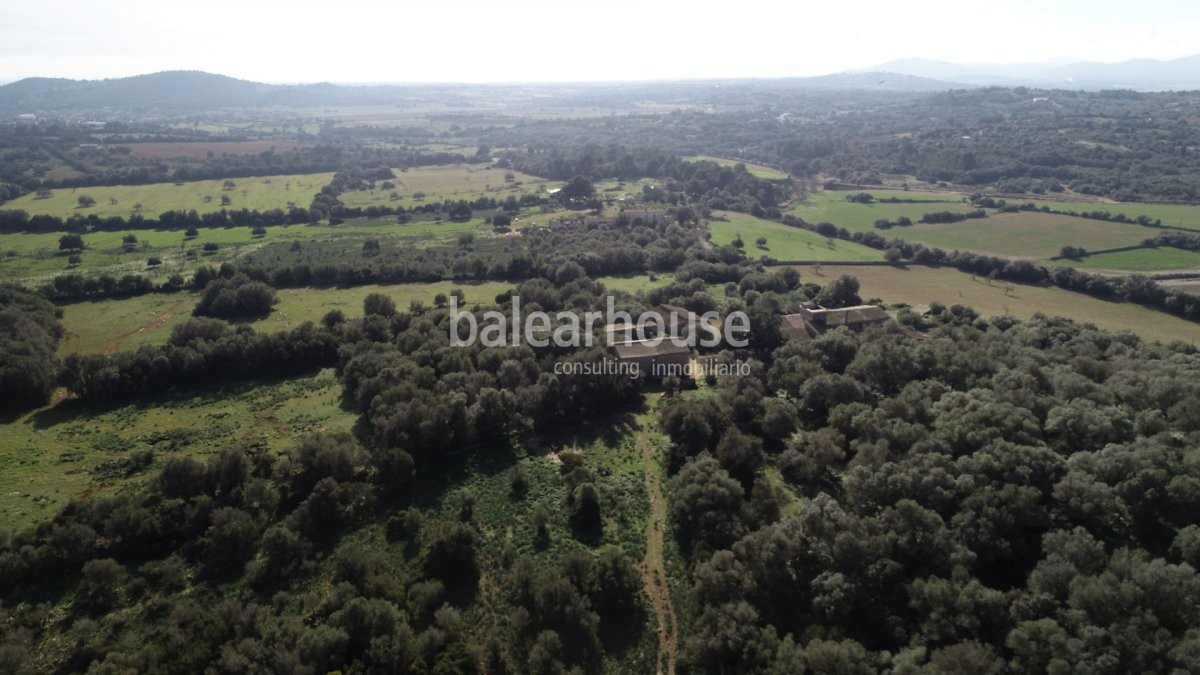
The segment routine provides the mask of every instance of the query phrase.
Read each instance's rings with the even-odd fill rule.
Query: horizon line
[[[645,78],[608,77],[592,79],[508,80],[398,80],[394,81],[318,80],[303,81],[291,80],[255,79],[197,68],[170,68],[124,75],[111,75],[96,77],[76,77],[45,75],[0,75],[0,87],[30,79],[67,80],[73,82],[100,82],[133,78],[166,73],[198,73],[258,84],[277,86],[314,86],[319,85],[376,87],[397,86],[471,86],[643,84],[678,82],[740,81],[764,81],[821,78],[839,75],[864,75],[872,73],[885,73],[945,82],[949,84],[968,84],[904,73],[877,69],[897,62],[910,61],[927,61],[969,68],[976,67],[1042,66],[1059,68],[1085,64],[1114,65],[1137,62],[1168,63],[1199,57],[1198,53],[1167,59],[1148,57],[1138,57],[1109,61],[1080,59],[1069,61],[1054,59],[1038,61],[984,62],[976,61],[964,62],[921,56],[903,56],[861,68],[850,67],[813,75],[687,75]]]

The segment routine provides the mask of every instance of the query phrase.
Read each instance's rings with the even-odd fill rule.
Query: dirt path
[[[161,326],[174,317],[184,306],[190,302],[190,298],[178,302],[171,306],[147,323],[133,330],[121,334],[106,342],[103,348],[103,354],[108,355],[115,353],[126,340],[133,336],[146,330],[156,328]]]
[[[658,462],[659,450],[648,432],[648,425],[653,423],[653,418],[648,416],[642,420],[642,427],[639,431],[637,444],[650,503],[650,512],[646,533],[646,557],[639,566],[643,579],[645,591],[657,621],[659,645],[656,668],[658,675],[674,675],[677,655],[677,621],[667,581],[664,559],[664,538],[667,528],[667,507],[662,488],[662,470]]]

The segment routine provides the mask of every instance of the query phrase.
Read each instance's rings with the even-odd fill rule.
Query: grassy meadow
[[[963,201],[963,195],[948,193],[868,190],[877,199],[890,198],[924,200],[920,203],[879,203],[863,204],[846,201],[845,197],[854,191],[821,191],[808,194],[805,200],[793,202],[786,211],[811,223],[829,222],[853,232],[866,232],[873,231],[888,234],[874,228],[874,223],[881,219],[895,220],[902,216],[907,216],[915,223],[926,213],[937,211],[966,212],[975,208]]]
[[[180,230],[124,230],[83,234],[86,249],[81,253],[82,262],[77,265],[69,265],[69,252],[58,251],[59,233],[0,233],[0,279],[42,280],[65,272],[122,274],[139,273],[161,280],[174,273],[188,274],[201,264],[218,264],[250,255],[257,248],[269,243],[322,238],[377,236],[395,236],[427,243],[452,240],[464,233],[486,233],[491,231],[482,218],[462,222],[440,221],[416,221],[400,225],[391,217],[374,219],[353,219],[339,225],[315,225],[303,224],[267,227],[265,236],[254,236],[249,227],[199,228],[199,236],[189,239]],[[122,239],[131,233],[139,241],[131,252],[125,252]],[[218,244],[217,252],[207,252],[202,249],[208,243]],[[149,265],[150,258],[159,258],[163,263],[152,269]]]
[[[375,189],[343,192],[339,199],[349,207],[389,206],[410,208],[424,204],[459,199],[470,201],[486,196],[501,200],[511,195],[531,194],[557,187],[557,183],[509,169],[497,168],[487,164],[459,164],[454,165],[393,169],[396,178],[390,180],[397,187],[387,189],[380,187],[381,181],[377,181]],[[513,174],[513,181],[505,181],[505,174]],[[412,195],[424,192],[425,198],[417,199]],[[392,199],[392,192],[399,194],[399,199]]]
[[[1122,213],[1132,219],[1142,215],[1161,220],[1164,226],[1200,231],[1200,205],[1115,202],[1077,202],[1046,200],[1014,200],[1010,202],[1018,202],[1032,201],[1039,206],[1045,205],[1057,210],[1094,211],[1107,211],[1114,214]]]
[[[237,178],[231,179],[236,185],[225,189],[223,180],[205,180],[180,183],[159,183],[143,185],[98,186],[54,189],[49,198],[40,198],[32,193],[5,203],[4,208],[25,210],[32,215],[41,214],[54,215],[65,218],[75,215],[118,216],[127,217],[136,211],[150,219],[167,210],[213,212],[223,208],[261,210],[287,207],[289,203],[307,208],[313,198],[333,178],[333,173],[316,173]],[[95,200],[94,206],[84,208],[79,205],[78,198],[87,195]],[[222,195],[229,198],[230,204],[222,205]]]
[[[819,260],[836,262],[882,260],[882,253],[865,246],[847,241],[827,238],[807,230],[734,212],[714,212],[709,223],[713,244],[727,245],[740,235],[744,243],[747,256],[751,258],[767,256],[780,260]],[[755,242],[760,237],[766,237],[767,241],[765,248],[758,247]]]
[[[643,187],[661,185],[662,181],[654,179],[644,178],[630,181],[620,181],[612,179],[597,181],[594,185],[598,197],[604,200],[612,200],[616,202],[627,201],[642,196]]]
[[[1111,331],[1130,331],[1146,339],[1163,341],[1180,340],[1193,344],[1200,343],[1200,325],[1154,310],[1130,303],[1110,302],[1053,287],[1029,286],[977,277],[948,268],[822,265],[797,267],[801,272],[803,281],[824,285],[843,274],[854,275],[862,285],[859,294],[863,299],[878,298],[887,303],[927,304],[937,302],[947,305],[960,304],[972,307],[985,316],[1009,315],[1025,320],[1037,312],[1068,317],[1078,322],[1086,322]]]
[[[155,293],[129,298],[80,302],[62,305],[62,321],[66,335],[59,348],[60,356],[72,353],[107,353],[134,349],[145,344],[162,344],[169,338],[172,328],[190,317],[200,295],[182,292],[174,294]],[[340,309],[347,317],[354,318],[362,315],[363,300],[371,293],[382,293],[392,298],[399,311],[408,312],[412,301],[419,301],[427,308],[432,308],[437,294],[460,288],[468,305],[493,303],[496,296],[513,287],[505,282],[440,282],[384,285],[378,284],[348,287],[278,289],[278,302],[269,316],[249,323],[255,330],[271,332],[293,328],[307,321],[319,321],[329,310]]]
[[[111,407],[79,404],[71,400],[0,423],[0,518],[9,532],[47,519],[72,498],[131,489],[156,473],[165,457],[179,452],[201,457],[233,444],[276,451],[289,447],[300,436],[321,431],[350,431],[357,417],[341,407],[342,388],[330,369],[306,377],[205,388],[157,396],[154,400]],[[147,466],[137,461],[135,453],[150,450],[154,459]]]
[[[1200,252],[1191,251],[1170,247],[1156,247],[1090,255],[1077,260],[1059,261],[1065,264],[1082,269],[1153,272],[1184,269],[1200,269]]]
[[[61,305],[64,336],[59,345],[59,356],[65,356],[71,353],[112,353],[123,350],[133,350],[142,345],[165,343],[173,327],[190,316],[200,294],[182,292],[171,294],[153,293],[129,298],[88,301]]]
[[[339,309],[349,318],[362,316],[363,300],[371,293],[381,293],[391,298],[399,312],[408,312],[412,301],[421,302],[425,308],[433,308],[436,294],[445,293],[448,297],[452,289],[462,289],[466,306],[494,303],[497,295],[513,288],[513,284],[505,282],[490,282],[476,283],[447,281],[445,282],[381,285],[377,284],[344,288],[317,288],[283,289],[277,291],[278,301],[270,316],[252,323],[256,330],[265,331],[286,330],[307,321],[318,321],[329,311]]]
[[[672,273],[657,273],[652,280],[649,274],[615,276],[608,276],[596,278],[610,291],[620,291],[635,294],[640,291],[646,291],[656,287],[668,285],[674,281]]]
[[[940,211],[965,212],[975,208],[963,201],[965,195],[932,192],[868,190],[877,200],[888,198],[927,200],[919,203],[880,203],[863,204],[845,201],[846,191],[827,191],[812,193],[804,200],[793,204],[787,211],[812,223],[829,222],[854,232],[875,232],[886,238],[897,238],[947,250],[966,250],[1005,257],[1044,260],[1057,255],[1063,246],[1076,246],[1094,250],[1135,245],[1157,234],[1158,230],[1127,223],[1119,223],[1036,212],[992,213],[987,218],[946,224],[922,224],[918,222],[925,213]],[[1132,254],[1105,254],[1107,259],[1081,263],[1079,267],[1131,271],[1145,271],[1196,267],[1187,256],[1160,253],[1147,256]],[[1193,217],[1200,228],[1200,207],[1176,205],[1142,205],[1071,202],[1035,202],[1048,204],[1057,209],[1091,210],[1099,208],[1134,216],[1143,212],[1131,207],[1159,208],[1156,218],[1172,213],[1180,217]],[[915,225],[882,230],[873,227],[876,220],[895,220],[902,216],[910,218]]]
[[[921,224],[879,232],[886,237],[898,237],[912,243],[919,243],[948,250],[966,250],[1006,257],[1036,259],[1041,260],[1056,256],[1064,246],[1081,246],[1088,249],[1102,249],[1135,245],[1154,235],[1154,231],[1140,226],[1041,213],[1022,212],[993,214],[985,218],[945,224]]]

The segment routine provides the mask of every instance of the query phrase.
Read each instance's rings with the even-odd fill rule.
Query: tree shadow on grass
[[[30,414],[30,410],[6,410],[0,413],[0,425],[6,425],[15,423],[19,421],[28,414]],[[30,416],[31,418],[38,413],[35,412]]]
[[[477,445],[431,459],[417,460],[417,477],[412,496],[412,504],[423,509],[437,508],[450,491],[462,485],[475,474],[491,476],[508,470],[520,460],[512,438],[500,437],[490,442]]]
[[[622,617],[612,617],[607,621],[601,621],[599,625],[599,637],[605,653],[611,655],[623,654],[639,645],[649,625],[648,615],[642,603],[639,604]]]
[[[187,408],[233,400],[255,389],[314,377],[324,368],[314,368],[291,375],[259,378],[226,384],[215,383],[199,384],[192,387],[180,386],[125,399],[104,401],[86,401],[70,397],[54,406],[35,412],[28,419],[35,430],[44,430],[61,424],[94,417],[125,408],[133,408],[139,413],[154,409],[171,408]],[[344,411],[350,409],[343,404]]]
[[[475,602],[478,596],[479,586],[479,574],[477,573],[472,576],[443,581],[446,591],[446,599],[452,606],[462,608],[471,607]]]
[[[636,407],[597,417],[583,419],[579,425],[547,432],[540,435],[542,446],[541,450],[552,452],[560,448],[584,447],[597,440],[603,443],[606,447],[613,448],[619,447],[621,441],[633,432],[637,426],[636,416],[645,411],[645,403],[639,403]]]

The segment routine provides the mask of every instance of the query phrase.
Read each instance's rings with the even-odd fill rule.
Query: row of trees
[[[102,217],[91,214],[86,216],[75,214],[65,219],[58,216],[41,214],[31,216],[24,210],[0,209],[0,232],[14,233],[19,232],[65,232],[73,234],[85,234],[89,232],[153,229],[186,231],[197,228],[261,227],[313,223],[312,213],[304,208],[291,206],[286,209],[270,209],[261,211],[246,209],[224,209],[201,214],[195,210],[183,211],[167,210],[156,217],[146,217],[136,213],[128,217],[116,216]]]
[[[269,334],[256,332],[244,325],[234,330],[221,320],[196,318],[184,322],[173,328],[170,340],[164,345],[145,345],[134,351],[119,352],[112,355],[88,354],[71,354],[63,360],[59,381],[82,401],[121,401],[156,393],[170,388],[265,377],[289,376],[334,365],[340,339],[325,328],[306,323],[290,331]]]
[[[1005,200],[986,196],[977,193],[970,196],[971,202],[977,206],[1000,209],[1007,212],[1032,211],[1057,214],[1103,221],[1134,224],[1146,227],[1162,227],[1162,220],[1142,214],[1135,217],[1128,216],[1123,212],[1113,212],[1102,209],[1083,211],[1071,209],[1057,209],[1045,204],[1039,206],[1033,202],[1017,203],[1009,203]]]
[[[966,212],[960,212],[944,211],[927,213],[923,215],[920,222],[926,223],[937,224],[961,222],[968,219],[979,219],[987,217],[987,213],[982,209],[978,209]]]

